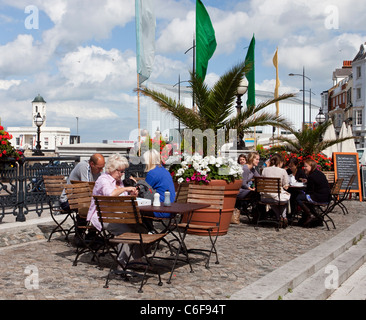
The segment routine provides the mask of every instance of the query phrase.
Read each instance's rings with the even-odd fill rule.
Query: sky
[[[137,86],[136,59],[135,0],[0,0],[0,110],[1,124],[5,127],[32,126],[31,101],[39,94],[47,101],[47,127],[69,127],[72,134],[80,133],[82,142],[97,142],[130,139],[130,133],[137,130],[137,96],[134,90]],[[289,73],[302,74],[303,69],[310,80],[306,80],[306,90],[313,89],[312,103],[320,106],[320,93],[332,87],[332,72],[343,65],[343,60],[353,60],[362,44],[366,41],[366,29],[363,22],[366,12],[366,2],[351,0],[293,0],[203,0],[216,33],[217,48],[209,63],[205,81],[209,86],[234,65],[244,60],[251,39],[254,33],[256,41],[255,56],[256,90],[274,91],[276,72],[272,60],[277,47],[279,61],[280,93],[297,93],[302,100],[302,76],[289,77]],[[195,26],[195,0],[149,0],[154,1],[156,20],[156,44],[154,65],[149,81],[174,85],[180,76],[181,81],[189,80],[189,72],[192,68],[192,50],[185,53],[192,45]],[[141,126],[146,127],[146,98],[141,98]]]

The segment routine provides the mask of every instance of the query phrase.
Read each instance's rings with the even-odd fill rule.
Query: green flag
[[[209,59],[210,59],[215,51],[217,45],[215,37],[215,32],[213,27],[209,16],[201,0],[197,0],[196,3],[196,73],[203,81],[205,78]]]
[[[255,39],[254,35],[253,35],[247,54],[245,60],[245,64],[249,64],[251,66],[251,70],[246,74],[246,77],[248,81],[248,91],[247,106],[251,106],[255,105]]]

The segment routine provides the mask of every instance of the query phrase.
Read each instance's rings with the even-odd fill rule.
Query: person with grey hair
[[[107,161],[105,168],[105,172],[96,181],[93,191],[93,195],[109,196],[132,195],[137,196],[138,193],[135,187],[125,187],[123,184],[123,180],[124,172],[129,166],[128,160],[119,154],[113,154]],[[147,232],[145,228],[141,226],[128,224],[121,224],[105,223],[103,226],[115,236],[128,232],[140,232],[145,233]],[[102,228],[101,224],[98,218],[97,211],[94,199],[93,198],[88,212],[87,219],[89,221],[94,225],[94,227],[100,231]],[[131,247],[129,245],[125,244],[118,259],[122,264],[126,263],[131,251]],[[139,261],[143,254],[137,250],[132,253],[133,261]]]
[[[115,154],[109,157],[105,167],[105,171],[97,180],[94,187],[93,191],[93,195],[112,196],[127,195],[131,194],[137,196],[137,191],[135,187],[125,187],[123,184],[123,180],[124,172],[129,166],[128,160],[124,157],[119,154]],[[87,217],[87,221],[91,221],[92,224],[99,230],[101,230],[101,225],[96,212],[96,206],[93,198],[90,206]]]

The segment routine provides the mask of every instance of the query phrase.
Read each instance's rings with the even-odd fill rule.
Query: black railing
[[[24,159],[20,162],[12,161],[0,161],[0,223],[6,214],[12,214],[16,217],[16,221],[22,222],[26,221],[26,215],[30,212],[35,211],[40,217],[44,209],[48,209],[48,204],[43,179],[43,175],[63,175],[67,178],[75,166],[80,161],[80,157],[33,157]],[[143,164],[131,164],[126,171],[126,178],[132,174],[137,177],[146,177]]]
[[[40,217],[45,207],[48,208],[46,194],[43,181],[43,175],[61,175],[68,176],[79,160],[80,162],[80,157],[33,157],[31,158],[24,158],[21,162],[9,161],[0,161],[0,223],[5,215],[11,213],[16,217],[16,221],[22,222],[26,220],[26,215],[31,211],[35,211]]]

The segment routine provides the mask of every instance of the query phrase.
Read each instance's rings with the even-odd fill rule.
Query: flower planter
[[[236,197],[242,184],[242,180],[236,180],[232,183],[228,183],[223,180],[212,180],[208,185],[219,186],[225,186],[224,197],[224,203],[222,213],[220,226],[219,231],[219,235],[225,235],[228,231],[230,225],[231,219],[235,206],[236,201]],[[197,223],[205,225],[214,225],[212,221],[218,221],[219,217],[219,211],[214,209],[207,208],[207,209],[198,210],[194,211],[193,216],[191,222],[193,224]],[[192,230],[188,229],[188,233],[191,234],[203,236],[208,236],[208,231],[202,231]],[[205,188],[205,185],[202,185],[202,188]]]

